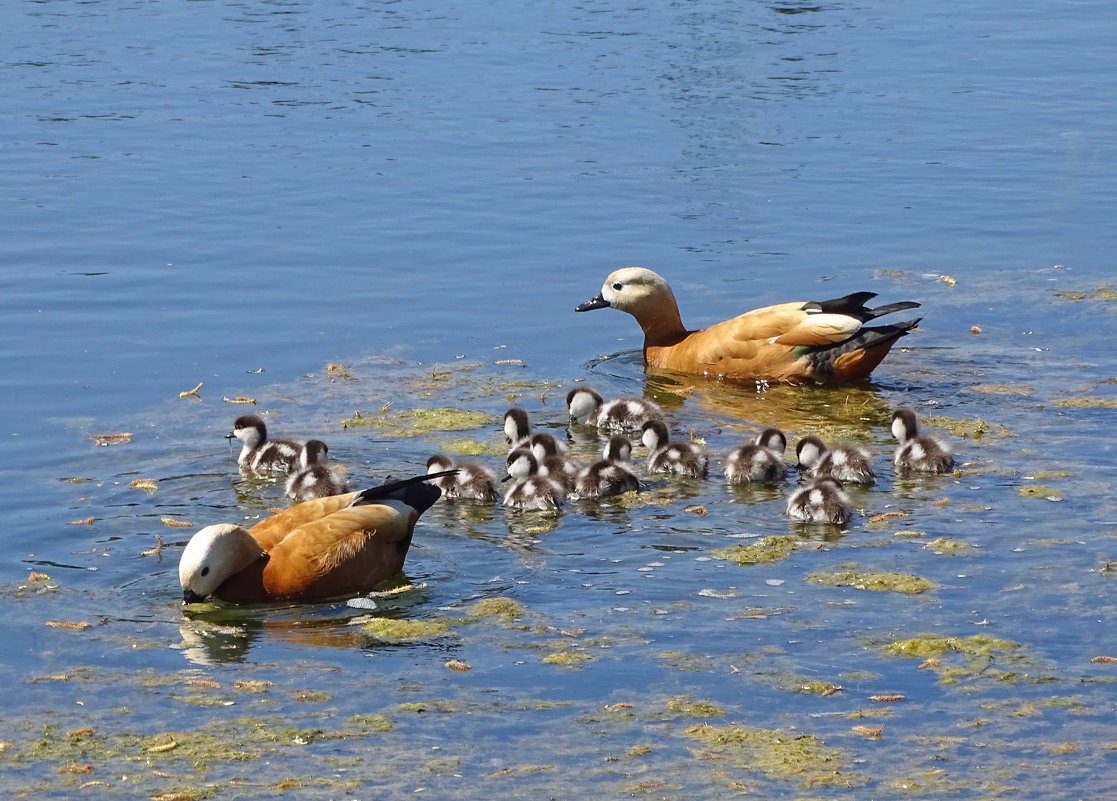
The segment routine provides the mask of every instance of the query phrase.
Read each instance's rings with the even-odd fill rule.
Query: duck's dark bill
[[[206,598],[190,590],[184,590],[183,599],[183,604],[186,605],[205,602]]]
[[[580,312],[588,311],[602,308],[609,307],[610,303],[604,299],[601,295],[600,295],[576,306],[575,311]]]

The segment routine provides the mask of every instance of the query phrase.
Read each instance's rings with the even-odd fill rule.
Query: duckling
[[[575,494],[582,498],[600,498],[613,496],[632,491],[638,491],[640,487],[638,478],[628,465],[632,448],[630,441],[625,436],[615,435],[610,438],[603,451],[601,460],[586,468],[578,475],[574,488]]]
[[[815,478],[824,477],[832,477],[844,482],[867,484],[874,482],[876,477],[871,462],[871,455],[866,449],[854,446],[846,446],[829,449],[821,439],[813,434],[801,438],[796,447],[799,469],[805,474]]]
[[[899,407],[894,411],[891,428],[893,435],[900,443],[894,458],[894,464],[903,472],[945,473],[953,471],[955,462],[951,449],[947,444],[936,438],[918,433],[918,426],[914,411],[907,407]]]
[[[852,505],[839,480],[831,477],[816,478],[812,483],[793,492],[788,499],[786,510],[787,515],[794,519],[806,522],[844,524],[851,519],[853,512]]]
[[[299,470],[291,474],[286,483],[285,492],[287,497],[295,501],[303,501],[340,494],[346,491],[348,484],[346,476],[339,470],[328,465],[328,446],[320,440],[313,439],[307,441],[300,450]]]
[[[303,444],[301,441],[286,439],[268,439],[266,425],[261,416],[254,414],[246,414],[235,419],[233,431],[226,435],[226,439],[236,438],[243,445],[237,460],[239,465],[257,472],[274,471],[289,471],[298,465]]]
[[[454,475],[446,475],[431,482],[442,491],[443,497],[448,500],[457,499],[477,500],[492,503],[498,501],[500,496],[497,487],[498,480],[494,472],[476,462],[464,461],[456,464],[448,457],[442,454],[431,455],[427,462],[427,473],[444,473],[455,468],[458,472]]]
[[[539,462],[550,456],[565,456],[569,451],[568,447],[552,434],[545,432],[533,433],[525,442]]]
[[[503,505],[508,508],[530,510],[553,511],[559,510],[567,493],[564,487],[552,477],[539,472],[540,465],[528,447],[521,447],[510,453],[507,460],[508,474],[505,480],[515,479],[514,483],[505,491]]]
[[[649,420],[643,424],[641,441],[648,448],[649,456],[647,468],[650,473],[670,473],[695,478],[705,478],[708,473],[708,458],[704,450],[691,442],[670,439],[666,424],[661,420]]]
[[[595,390],[585,385],[573,389],[568,393],[566,401],[570,417],[574,419],[586,418],[586,423],[609,432],[620,433],[641,431],[644,424],[650,420],[663,420],[663,413],[657,405],[645,399],[636,397],[623,397],[607,401]]]
[[[512,407],[504,414],[503,428],[510,452],[526,442],[531,437],[531,427],[528,413],[520,407]]]
[[[787,467],[783,459],[783,454],[786,448],[786,437],[779,429],[769,428],[761,432],[754,441],[738,448],[729,454],[725,469],[725,477],[731,484],[743,484],[755,481],[773,482],[783,480],[787,474]]]
[[[211,596],[233,603],[255,603],[280,600],[310,601],[367,592],[402,569],[418,518],[440,497],[439,489],[426,483],[440,474],[432,474],[391,482],[366,490],[307,501],[295,505],[246,529],[229,523],[207,526],[191,537],[180,557],[179,574],[184,604],[200,602]]]
[[[698,331],[684,328],[676,299],[668,283],[658,273],[639,267],[624,267],[608,275],[598,296],[574,308],[578,313],[611,306],[634,316],[644,332],[644,359],[647,366],[726,380],[748,382],[763,380],[792,383],[857,381],[866,379],[887,354],[895,342],[918,324],[919,318],[888,325],[864,327],[864,323],[889,313],[919,307],[917,302],[905,301],[869,309],[866,304],[876,293],[861,292],[830,300],[784,303],[754,310]]]

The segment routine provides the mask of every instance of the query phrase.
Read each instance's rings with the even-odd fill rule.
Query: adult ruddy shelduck
[[[898,339],[918,324],[919,318],[892,324],[865,326],[867,322],[886,314],[920,306],[910,300],[869,309],[866,304],[876,293],[861,292],[830,300],[789,302],[757,309],[701,330],[687,330],[682,323],[676,299],[668,283],[658,273],[639,267],[626,267],[609,274],[598,296],[576,307],[578,312],[610,307],[633,314],[644,333],[644,358],[647,366],[735,381],[769,380],[789,383],[851,381],[866,379]]]
[[[180,557],[179,572],[184,604],[200,602],[211,596],[233,603],[252,603],[281,600],[311,601],[366,592],[402,569],[418,517],[439,498],[440,489],[425,482],[445,474],[432,473],[363,490],[299,503],[246,529],[229,523],[206,526],[191,538]]]

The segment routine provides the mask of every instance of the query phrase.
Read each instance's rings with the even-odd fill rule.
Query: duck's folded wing
[[[770,343],[793,346],[820,346],[838,343],[854,335],[861,327],[861,321],[854,317],[842,314],[824,313],[807,314],[794,326],[770,339]]]
[[[249,531],[265,551],[269,552],[290,533],[301,526],[317,521],[346,507],[356,497],[357,492],[310,500],[296,504],[252,526]]]
[[[272,549],[263,580],[270,596],[276,598],[325,598],[370,591],[379,582],[402,570],[418,514],[402,502],[389,501],[382,504],[367,505],[340,510],[326,518],[306,524],[293,531]]]

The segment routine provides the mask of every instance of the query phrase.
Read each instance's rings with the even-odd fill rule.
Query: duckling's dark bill
[[[611,304],[600,295],[597,296],[575,307],[575,312],[582,312],[609,307]]]

